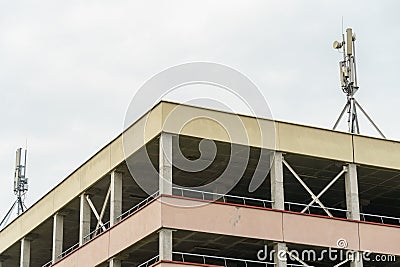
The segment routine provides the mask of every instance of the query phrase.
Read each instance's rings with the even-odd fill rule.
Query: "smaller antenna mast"
[[[19,147],[16,151],[15,167],[14,178],[14,186],[13,191],[17,198],[12,205],[5,216],[0,223],[0,227],[4,227],[11,216],[11,215],[16,205],[17,207],[17,217],[21,214],[27,209],[25,203],[24,204],[26,192],[28,191],[28,179],[26,176],[27,149],[26,147],[24,151]],[[23,163],[22,161],[23,158]]]
[[[343,54],[343,60],[339,62],[340,78],[341,86],[342,90],[346,95],[347,101],[342,111],[333,128],[334,131],[347,110],[348,116],[348,120],[347,120],[349,132],[359,134],[360,132],[359,123],[357,113],[357,107],[365,115],[368,120],[382,137],[386,139],[384,135],[357,101],[354,96],[359,88],[357,81],[356,63],[355,50],[355,46],[356,36],[351,28],[347,28],[345,33],[342,34],[342,42],[334,41],[333,46],[334,49],[341,50]]]
[[[24,203],[24,201],[25,195],[28,190],[28,179],[26,176],[26,167],[27,153],[27,149],[25,149],[24,154],[24,160],[23,164],[21,161],[22,157],[22,148],[18,148],[16,151],[16,161],[15,165],[14,184],[14,193],[17,197],[17,215],[19,215],[25,211],[26,207]]]

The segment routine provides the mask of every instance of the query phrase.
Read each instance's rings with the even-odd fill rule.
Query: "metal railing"
[[[196,190],[180,187],[173,187],[173,191],[174,195],[191,198],[199,199],[209,201],[217,201],[227,203],[244,204],[242,205],[257,206],[267,208],[272,208],[273,201],[269,200],[238,196],[234,195],[223,194],[204,191]],[[309,205],[300,203],[292,202],[285,202],[286,210],[299,212],[306,207],[307,214],[312,214],[311,209],[317,209],[322,211],[325,209],[317,205]],[[324,208],[341,216],[335,216],[345,218],[349,211],[345,209],[334,208],[330,207],[326,207]],[[301,209],[297,209],[293,207],[301,207]]]
[[[195,261],[197,263],[205,264],[218,265],[228,267],[228,263],[241,263],[245,265],[246,267],[251,264],[254,265],[261,265],[266,267],[271,266],[275,266],[276,264],[277,263],[270,262],[253,260],[234,258],[218,256],[206,255],[189,253],[181,252],[173,252],[173,256],[174,255],[178,257],[175,257],[177,261],[188,262],[195,262],[192,260],[199,259],[199,261]],[[302,267],[305,265],[291,264],[287,264],[287,266],[296,267]],[[187,259],[190,258],[190,260]]]
[[[52,265],[52,260],[50,260],[50,261],[43,265],[41,266],[44,267],[48,267]]]
[[[138,267],[148,267],[150,265],[155,263],[159,261],[159,255],[158,255],[156,256],[155,256],[152,258],[144,262],[137,266]]]
[[[178,196],[193,198],[209,201],[221,201],[225,203],[231,203],[247,205],[252,206],[258,206],[266,208],[272,207],[273,201],[269,200],[253,198],[224,194],[195,190],[186,188],[178,187],[173,187],[173,192],[176,191],[180,192],[180,194],[174,194]],[[231,201],[235,199],[237,201]]]
[[[215,265],[228,267],[230,263],[237,263],[235,264],[241,263],[245,266],[261,265],[267,267],[272,266],[276,266],[276,263],[263,261],[252,260],[236,258],[218,256],[198,254],[182,252],[173,252],[173,259],[174,261],[190,263],[196,263],[208,265]],[[146,261],[138,265],[137,267],[148,267],[155,263],[156,263],[160,260],[159,255],[157,255]],[[305,267],[304,265],[296,264],[287,264],[287,266],[294,267]],[[313,267],[312,265],[308,267]]]
[[[61,253],[57,258],[57,260],[59,260],[65,257],[71,253],[76,249],[79,247],[79,243],[75,244],[66,250]]]
[[[204,264],[218,265],[227,267],[228,266],[228,262],[237,262],[235,263],[241,262],[245,264],[246,267],[249,263],[254,263],[261,264],[266,267],[271,266],[275,266],[275,263],[269,262],[251,260],[241,259],[226,257],[216,256],[197,254],[181,252],[173,252],[173,255],[177,255],[176,259],[177,261],[188,262],[194,262]],[[199,259],[199,261],[193,261],[197,259]],[[190,260],[187,259],[190,258]]]
[[[400,224],[400,219],[399,217],[395,217],[380,215],[364,213],[360,213],[360,219],[361,221],[370,222],[375,222],[385,224]],[[309,215],[311,213],[310,208],[313,208],[321,210],[325,209],[321,207],[316,205],[308,205],[299,203],[291,202],[285,202],[285,204],[287,208],[287,210],[292,211],[298,211],[293,209],[294,206],[303,207],[301,208],[307,207],[307,211]],[[346,219],[346,215],[351,211],[344,209],[340,209],[336,208],[326,207],[326,209],[339,213]]]
[[[123,213],[119,216],[117,217],[117,221],[120,221],[127,217],[131,214],[135,212],[141,208],[145,206],[152,200],[159,196],[159,192],[158,191],[149,196],[145,199],[137,204],[133,207],[127,211]]]
[[[271,208],[273,201],[269,200],[246,197],[239,196],[226,194],[215,193],[211,192],[203,191],[180,187],[173,187],[173,195],[208,201],[217,201],[226,203],[243,204],[243,205],[256,206],[267,208]],[[350,211],[346,209],[335,208],[331,207],[322,207],[318,205],[312,205],[300,203],[285,201],[285,210],[299,212],[306,208],[306,213],[313,214],[312,209],[317,210],[324,211],[324,209],[328,210],[334,213],[333,215],[336,217],[346,218]],[[363,213],[360,213],[361,219],[363,221],[370,221],[374,222],[379,220],[380,223],[393,224],[400,224],[400,218],[387,216]],[[368,216],[370,218],[379,219],[377,220],[367,220]]]
[[[370,221],[372,220],[367,220],[366,218],[370,217],[376,219],[378,219],[379,222],[383,224],[400,224],[400,218],[387,216],[371,214],[364,213],[360,213],[360,219],[363,221]],[[374,222],[376,221],[372,221],[373,223]]]
[[[107,222],[103,224],[104,225],[98,227],[98,228],[91,232],[87,235],[83,237],[83,244],[87,243],[88,242],[98,235],[108,230],[111,226],[110,221]]]
[[[75,244],[64,251],[58,256],[57,255],[57,259],[56,262],[61,259],[65,257],[70,254],[79,247],[79,243],[77,243]],[[53,265],[53,263],[51,259],[50,261],[43,265],[41,266],[44,267],[48,267]]]
[[[349,211],[345,209],[343,209],[328,207],[323,208],[323,207],[316,205],[310,205],[301,203],[291,202],[284,202],[287,209],[284,210],[295,211],[301,212],[298,210],[292,208],[295,207],[301,207],[302,209],[307,208],[307,213],[310,214],[311,214],[311,208],[321,210],[327,209],[327,210],[339,213],[345,218]]]

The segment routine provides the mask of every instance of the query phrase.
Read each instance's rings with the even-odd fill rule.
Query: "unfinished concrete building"
[[[124,133],[113,140],[0,232],[0,266],[42,267],[105,266],[160,266],[164,267],[186,266],[340,266],[400,266],[400,143],[398,142],[283,122],[265,120],[218,111],[166,102],[160,102],[132,125]],[[250,151],[243,173],[235,173],[235,165],[227,176],[237,180],[231,187],[220,183],[216,186],[227,191],[193,189],[216,179],[227,167],[232,149]],[[202,157],[199,148],[203,139],[212,141],[217,153],[206,169],[193,173],[177,168],[174,164],[177,149],[189,160],[194,161]],[[334,259],[323,257],[303,259],[300,252],[313,250],[318,254],[329,248],[337,250],[338,255],[351,251],[358,255],[368,252],[370,260],[351,261],[338,257]],[[217,122],[230,122],[239,117],[247,134],[247,140],[233,140]],[[265,168],[271,169],[253,190],[248,190],[252,178],[257,170],[260,159],[268,163]],[[180,128],[166,122],[173,111],[177,117],[196,118]],[[287,252],[286,260],[275,253],[272,258],[262,254],[271,250]],[[261,136],[261,129],[273,125],[274,136]],[[137,183],[148,180],[149,190]],[[275,156],[271,159],[260,155],[271,155]],[[143,159],[143,155],[148,155],[148,161]],[[130,143],[124,146],[124,138]]]

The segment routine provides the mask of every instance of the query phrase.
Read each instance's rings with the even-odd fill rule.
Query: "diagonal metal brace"
[[[322,203],[312,191],[305,183],[300,177],[286,161],[284,158],[282,161],[284,164],[295,177],[299,182],[305,189],[310,195],[315,202],[326,212],[328,216],[333,217],[333,216],[330,212]]]
[[[316,197],[318,199],[336,182],[343,174],[347,172],[347,168],[344,167],[342,171],[333,179],[331,181]],[[304,213],[309,207],[315,203],[315,199],[314,199],[300,212]]]
[[[334,267],[338,267],[343,265],[349,261],[349,259],[347,259],[342,262],[335,265]]]
[[[101,211],[99,217],[100,218],[97,223],[95,230],[96,231],[98,230],[100,226],[100,222],[102,221],[105,211],[107,207],[108,202],[110,197],[111,191],[111,183],[110,185],[105,198]],[[104,231],[104,228],[103,229]]]
[[[356,105],[362,112],[366,117],[368,120],[373,126],[381,136],[382,138],[386,139],[385,135],[382,132],[379,128],[374,122],[371,118],[361,106],[356,100],[354,100]]]
[[[309,265],[302,260],[293,253],[291,251],[290,252],[288,248],[286,248],[286,253],[291,257],[297,261],[303,265],[301,266],[311,266]]]
[[[90,199],[89,195],[86,195],[86,199],[91,209],[98,221],[98,223],[100,223],[101,228],[102,226],[103,231],[106,231],[106,229],[103,223],[102,222],[100,217],[94,205]]]

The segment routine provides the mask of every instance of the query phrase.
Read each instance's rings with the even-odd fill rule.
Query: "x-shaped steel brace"
[[[86,199],[91,209],[97,220],[97,224],[95,230],[96,232],[100,227],[104,230],[102,231],[106,231],[105,225],[103,224],[102,220],[104,216],[105,211],[110,197],[111,189],[111,183],[110,185],[106,195],[102,208],[99,215],[94,205],[89,196],[90,195],[86,195]]]
[[[333,217],[333,216],[329,210],[322,203],[319,199],[342,175],[347,172],[347,167],[343,167],[343,170],[337,175],[331,181],[318,195],[315,195],[312,191],[307,185],[294,170],[283,158],[283,163],[305,189],[310,195],[313,200],[300,212],[304,213],[312,204],[316,203],[326,212],[328,216]]]

